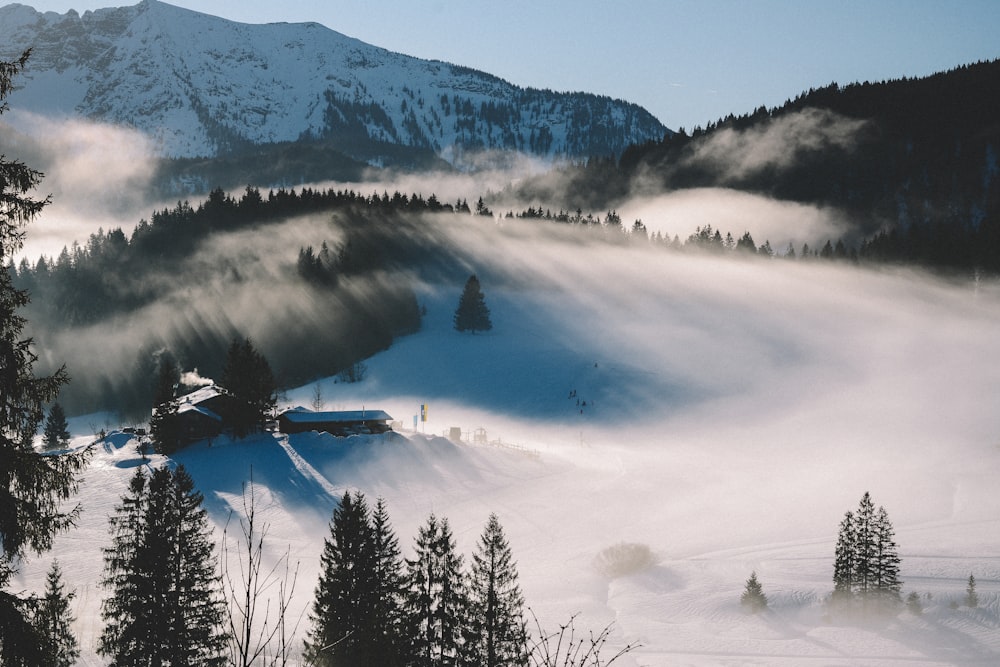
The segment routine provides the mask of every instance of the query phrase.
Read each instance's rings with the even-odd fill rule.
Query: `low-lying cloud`
[[[129,231],[141,217],[148,217],[151,205],[148,196],[148,187],[155,171],[155,159],[151,140],[138,130],[75,118],[56,119],[14,110],[3,118],[11,122],[0,124],[0,136],[15,147],[18,157],[31,167],[44,173],[44,177],[37,189],[36,197],[51,196],[52,203],[44,209],[30,228],[24,251],[20,255],[34,260],[40,255],[53,257],[74,241],[83,242],[99,228],[108,229],[120,226]]]
[[[810,108],[799,112],[781,116],[766,124],[743,130],[728,128],[717,130],[696,145],[694,153],[685,160],[691,166],[707,168],[717,172],[723,183],[737,182],[765,170],[783,171],[794,168],[801,155],[806,152],[835,149],[849,151],[856,145],[860,134],[867,125],[868,121],[846,118],[828,110]]]

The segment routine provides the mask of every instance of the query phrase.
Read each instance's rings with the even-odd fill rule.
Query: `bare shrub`
[[[657,559],[647,544],[621,542],[603,550],[594,558],[594,566],[603,575],[613,579],[638,573],[655,565]]]
[[[588,631],[585,636],[578,637],[575,625],[576,614],[570,617],[568,622],[559,626],[556,632],[548,633],[542,628],[536,615],[529,609],[536,629],[537,639],[533,639],[529,646],[529,664],[533,667],[607,667],[623,656],[638,648],[640,644],[630,643],[607,658],[602,655],[608,641],[613,625],[609,624],[595,635],[593,631]]]

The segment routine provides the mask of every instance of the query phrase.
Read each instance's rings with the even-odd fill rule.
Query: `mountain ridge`
[[[469,154],[485,150],[514,150],[551,159],[617,154],[632,143],[661,138],[670,131],[639,105],[587,93],[562,93],[521,87],[487,73],[436,60],[422,60],[373,46],[315,23],[244,24],[150,0],[136,5],[62,14],[42,13],[20,3],[0,7],[0,57],[10,58],[31,47],[33,54],[18,101],[18,109],[134,126],[153,137],[157,153],[165,157],[214,157],[257,145],[302,140],[324,140],[350,156],[378,164],[381,145],[400,145],[429,150],[453,164],[461,164]]]

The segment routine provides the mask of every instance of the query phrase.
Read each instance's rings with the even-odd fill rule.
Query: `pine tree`
[[[875,589],[876,571],[876,542],[875,509],[869,493],[865,492],[860,502],[855,516],[853,540],[855,556],[853,576],[855,592],[862,597],[866,597]]]
[[[967,585],[965,601],[965,605],[971,608],[978,608],[978,595],[976,592],[976,582],[974,576],[970,574]]]
[[[44,664],[53,667],[71,667],[79,655],[79,648],[76,638],[72,632],[71,625],[75,621],[69,610],[69,604],[76,593],[66,592],[62,579],[62,573],[57,560],[53,562],[47,575],[45,593],[34,612],[33,624],[43,641]]]
[[[165,467],[155,470],[147,482],[140,469],[132,479],[127,493],[111,520],[112,545],[105,553],[105,575],[101,583],[112,591],[102,605],[102,615],[106,623],[97,652],[109,657],[117,667],[127,667],[143,665],[219,667],[225,663],[226,634],[223,630],[224,606],[220,581],[215,570],[214,548],[201,495],[181,465],[174,473]]]
[[[899,601],[902,583],[899,578],[900,561],[891,522],[885,509],[880,506],[876,511],[870,495],[867,491],[863,496],[855,513],[847,512],[841,523],[835,550],[834,575],[834,600],[845,601],[857,598],[863,601],[874,600],[894,602]]]
[[[510,547],[497,516],[491,514],[472,558],[471,570],[468,580],[468,600],[469,608],[465,651],[467,663],[470,667],[509,667],[527,664],[527,629],[523,611],[524,601],[518,582],[518,575]]]
[[[13,288],[11,272],[6,268],[14,254],[22,248],[24,239],[22,227],[31,221],[49,201],[26,196],[39,184],[42,174],[15,160],[11,161],[0,155],[0,266],[0,314],[0,380],[0,664],[42,665],[39,641],[27,618],[28,606],[22,598],[6,590],[27,552],[40,553],[51,548],[53,536],[73,524],[78,509],[65,507],[65,501],[76,491],[77,475],[85,464],[86,454],[43,456],[33,450],[32,441],[44,416],[43,406],[56,397],[59,389],[68,379],[63,369],[48,377],[35,377],[31,368],[37,359],[30,338],[21,338],[27,321],[17,313],[29,300],[26,292]],[[13,89],[13,78],[23,70],[31,52],[26,52],[15,61],[0,61],[0,115],[8,109],[6,98]]]
[[[372,516],[372,531],[375,567],[372,624],[376,634],[373,663],[387,667],[395,667],[403,662],[405,639],[403,621],[402,595],[403,587],[402,558],[397,538],[390,524],[384,499],[378,498]]]
[[[150,435],[153,445],[154,451],[160,454],[170,454],[178,450],[182,443],[181,425],[177,415],[181,403],[176,399],[172,398],[165,403],[158,405],[154,410],[150,419]]]
[[[415,667],[449,667],[461,664],[464,658],[462,635],[467,605],[462,577],[462,558],[456,551],[450,528],[446,519],[440,521],[432,514],[425,525],[419,529],[416,541],[416,558],[407,562],[405,605],[407,616],[407,632],[410,643],[408,658],[409,664]]]
[[[875,520],[875,528],[874,586],[877,597],[885,601],[893,602],[899,600],[902,583],[899,578],[900,559],[894,537],[894,532],[892,524],[884,507],[879,506]]]
[[[253,345],[250,339],[234,339],[230,344],[221,384],[237,398],[237,407],[234,414],[230,415],[237,435],[242,437],[263,425],[269,415],[275,408],[277,396],[277,385],[269,364],[265,358]]]
[[[756,613],[765,609],[768,604],[767,598],[763,591],[754,571],[747,581],[740,600],[742,606],[746,608],[752,613]]]
[[[375,629],[371,626],[374,612],[375,572],[375,552],[368,508],[363,495],[359,492],[352,496],[348,490],[343,496],[331,519],[329,536],[325,541],[321,561],[321,572],[310,617],[312,626],[306,644],[305,658],[310,665],[329,667],[343,665],[373,665],[374,639]]]
[[[60,403],[55,402],[51,407],[45,423],[43,434],[43,440],[44,448],[49,450],[64,449],[69,446],[70,436],[65,413]]]
[[[105,565],[101,585],[113,593],[102,601],[102,618],[105,624],[98,646],[98,653],[114,657],[115,664],[124,665],[138,664],[149,649],[146,638],[154,632],[155,619],[145,608],[151,598],[151,580],[144,574],[149,568],[140,560],[149,556],[143,542],[143,527],[148,503],[147,480],[142,468],[137,468],[120,503],[109,520],[109,531],[112,545],[104,550]]]
[[[480,331],[486,331],[492,329],[489,310],[485,302],[485,298],[476,275],[471,275],[467,281],[454,315],[454,328],[460,332],[469,331],[473,332]]]
[[[847,512],[841,522],[835,549],[834,579],[834,598],[840,600],[850,599],[854,591],[855,552],[854,517],[853,512]]]

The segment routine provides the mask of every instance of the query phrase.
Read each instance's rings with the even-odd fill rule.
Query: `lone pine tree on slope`
[[[489,309],[486,305],[484,295],[476,275],[471,275],[466,283],[454,315],[454,328],[460,332],[469,331],[473,332],[490,330],[492,326]]]
[[[70,440],[70,434],[68,430],[68,424],[64,410],[59,402],[55,402],[51,407],[45,423],[43,434],[43,442],[45,449],[49,450],[62,449],[68,447]]]
[[[767,608],[768,602],[754,570],[746,583],[745,588],[741,596],[740,604],[752,613],[756,613]]]

